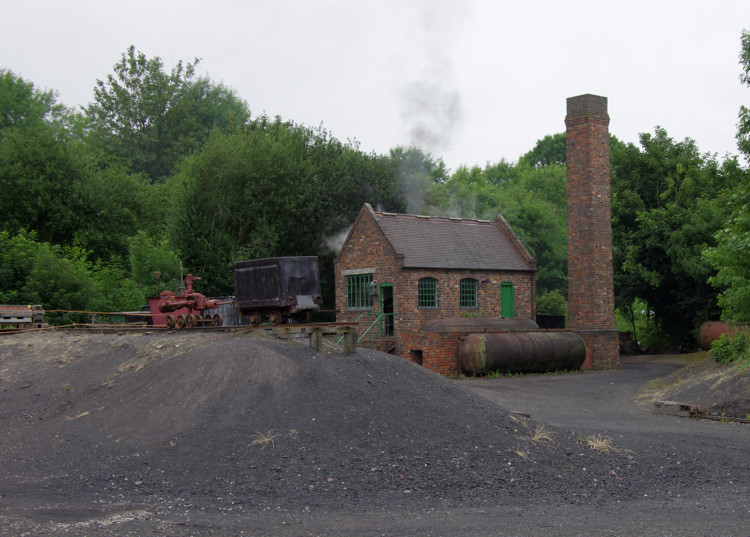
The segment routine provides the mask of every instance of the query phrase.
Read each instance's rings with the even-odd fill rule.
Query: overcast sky
[[[3,28],[0,32],[0,64],[41,88],[59,91],[59,100],[70,107],[90,103],[96,79],[105,79],[130,44],[150,57],[159,55],[170,70],[178,60],[200,59],[198,73],[231,87],[248,103],[254,117],[263,112],[309,126],[323,125],[336,139],[359,141],[363,150],[384,153],[396,145],[417,145],[443,159],[449,167],[517,159],[545,135],[564,131],[565,98],[589,92],[609,97],[610,132],[625,142],[637,142],[638,134],[662,125],[674,139],[694,138],[702,152],[736,153],[735,133],[739,106],[750,105],[750,90],[739,83],[740,32],[750,28],[750,0],[507,1],[503,0],[222,0],[206,1],[4,0],[2,8]]]

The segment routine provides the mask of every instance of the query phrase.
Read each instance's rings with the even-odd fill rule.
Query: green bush
[[[537,313],[542,314],[567,316],[567,301],[564,295],[557,289],[556,289],[538,294],[536,302],[536,309]]]
[[[726,334],[722,334],[719,339],[713,342],[710,350],[710,354],[715,361],[720,364],[726,364],[734,362],[743,369],[750,366],[750,331],[740,331],[731,336]]]

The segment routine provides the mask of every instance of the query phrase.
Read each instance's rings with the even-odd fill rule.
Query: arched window
[[[465,278],[460,281],[460,291],[459,304],[461,308],[477,308],[477,280],[472,278]]]
[[[437,289],[437,279],[430,277],[420,278],[418,282],[418,308],[438,308]]]

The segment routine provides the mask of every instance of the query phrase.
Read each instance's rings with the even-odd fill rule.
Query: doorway
[[[505,282],[501,284],[501,318],[514,318],[514,285],[510,282]]]
[[[381,331],[381,335],[386,336],[393,336],[395,331],[394,298],[393,284],[380,284],[380,309],[381,321],[380,325]]]

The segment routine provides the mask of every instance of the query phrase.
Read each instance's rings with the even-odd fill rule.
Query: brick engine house
[[[536,262],[501,215],[493,221],[376,212],[369,204],[364,204],[335,262],[336,300],[337,321],[358,322],[364,345],[402,356],[442,373],[452,373],[456,367],[455,350],[429,345],[430,336],[421,330],[428,321],[451,318],[534,318]]]
[[[614,318],[608,116],[606,97],[587,94],[567,99],[566,131],[567,149],[568,273],[568,330],[543,330],[536,324],[535,297],[536,262],[501,215],[493,221],[376,212],[368,203],[363,206],[334,264],[337,321],[358,323],[362,344],[409,359],[444,375],[459,370],[482,373],[492,369],[541,372],[562,369],[610,368],[619,365],[618,338]]]

